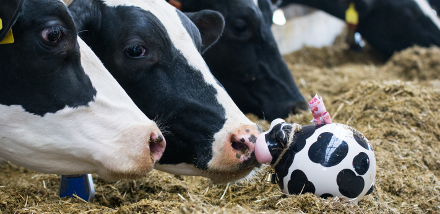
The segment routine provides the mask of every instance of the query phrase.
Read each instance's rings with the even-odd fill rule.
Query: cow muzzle
[[[229,178],[223,178],[222,176],[215,178],[217,184],[227,181],[236,180],[242,178],[252,171],[259,164],[256,160],[254,152],[255,150],[255,145],[259,132],[255,124],[253,125],[242,125],[232,131],[224,131],[228,134],[219,135],[223,137],[215,141],[213,149],[213,158],[208,164],[208,171],[213,172],[216,174],[220,175],[223,173]]]
[[[165,139],[161,133],[157,133],[153,131],[150,135],[149,143],[150,151],[150,155],[152,159],[153,163],[155,163],[160,160],[166,147],[166,143]]]

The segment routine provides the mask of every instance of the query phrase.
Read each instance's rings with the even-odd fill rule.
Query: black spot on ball
[[[323,132],[325,133],[320,134],[316,142],[309,147],[308,155],[311,161],[320,164],[325,167],[331,167],[336,165],[340,163],[346,156],[348,152],[348,145],[344,140],[337,138],[334,134],[327,132]]]
[[[314,125],[309,125],[307,126],[303,126],[301,131],[300,132],[295,134],[294,136],[294,140],[292,143],[291,148],[292,152],[298,153],[304,148],[306,144],[306,140],[312,135],[313,135],[316,129],[316,126]]]
[[[353,166],[356,172],[360,175],[364,175],[368,170],[370,165],[370,161],[368,156],[366,153],[362,152],[356,156],[354,157],[353,162]]]
[[[362,134],[355,130],[353,130],[353,134],[354,138],[359,145],[368,150],[374,151],[372,149],[372,147],[366,139]]]
[[[325,194],[320,195],[320,197],[326,199],[330,197],[335,197],[333,195],[328,193],[323,193]]]
[[[315,192],[315,187],[308,179],[304,172],[300,170],[296,170],[292,172],[291,177],[288,183],[288,190],[289,194],[300,194],[309,193],[307,192],[314,194]]]
[[[301,131],[295,134],[294,139],[289,149],[284,155],[279,163],[275,168],[275,170],[278,175],[280,179],[278,184],[282,190],[284,187],[283,178],[288,175],[288,171],[294,160],[296,154],[302,150],[305,146],[306,144],[306,140],[312,135],[313,135],[317,128],[317,126],[313,124],[309,125],[303,126]],[[268,135],[265,136],[268,137]]]
[[[356,176],[356,175],[352,170],[348,169],[344,169],[338,174],[337,179],[337,185],[339,186],[339,190],[341,194],[349,198],[354,198],[358,197],[363,190],[365,184],[364,179],[360,176]]]
[[[374,189],[374,184],[372,184],[372,185],[365,195],[368,195],[372,193]]]

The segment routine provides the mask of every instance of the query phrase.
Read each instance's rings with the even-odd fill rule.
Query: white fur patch
[[[440,21],[438,17],[435,12],[429,4],[427,0],[414,0],[420,8],[425,15],[430,18],[433,23],[440,29]]]

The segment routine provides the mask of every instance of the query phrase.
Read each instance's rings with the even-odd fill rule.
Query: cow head
[[[224,0],[220,1],[212,0],[179,0],[181,4],[181,10],[185,12],[191,12],[209,9],[220,12],[225,18],[225,30],[217,43],[204,53],[204,58],[214,75],[222,84],[240,109],[246,113],[252,113],[269,120],[287,117],[289,113],[296,113],[307,108],[307,104],[298,89],[279,51],[271,30],[272,18],[272,9],[270,0]]]
[[[320,9],[345,21],[345,14],[350,2],[354,3],[359,16],[359,21],[357,30],[371,46],[383,53],[386,57],[390,57],[394,52],[416,45],[427,47],[434,45],[440,46],[440,21],[436,13],[426,0],[401,0],[397,1],[391,0],[283,0],[281,7],[291,4],[301,4]],[[434,6],[439,4],[437,0],[429,2]]]
[[[41,0],[35,1],[24,0],[20,1],[3,1],[0,11],[1,26],[0,33],[0,99],[0,156],[13,162],[37,171],[61,174],[75,174],[96,173],[106,179],[135,178],[143,176],[152,169],[155,162],[160,158],[165,147],[165,142],[157,126],[142,113],[102,64],[87,45],[77,37],[77,30],[65,4],[58,0]]]
[[[109,70],[138,106],[148,117],[157,119],[162,127],[167,141],[167,148],[157,168],[158,169],[176,174],[189,175],[199,175],[211,178],[215,182],[226,182],[244,177],[258,164],[253,153],[256,136],[259,133],[255,124],[248,120],[233,102],[224,89],[211,74],[200,53],[216,40],[223,28],[223,19],[219,13],[208,11],[189,15],[194,19],[199,29],[182,13],[162,0],[127,1],[113,0],[76,0],[69,7],[74,17],[81,36],[91,47]]]
[[[426,0],[407,0],[395,1],[389,0],[385,1],[381,0],[355,0],[356,10],[359,10],[359,21],[358,30],[362,35],[372,46],[385,54],[385,55],[390,56],[395,52],[414,45],[418,45],[428,47],[432,45],[440,46],[440,21],[435,12]]]

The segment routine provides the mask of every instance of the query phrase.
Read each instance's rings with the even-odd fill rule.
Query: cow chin
[[[204,176],[207,177],[211,179],[213,183],[220,184],[236,181],[241,179],[245,177],[255,169],[255,167],[259,167],[262,165],[261,164],[257,162],[256,158],[254,153],[252,153],[252,157],[238,165],[235,169],[225,170],[217,170],[213,169],[209,170],[206,171]]]
[[[254,153],[252,153],[251,157],[244,161],[228,168],[220,167],[215,166],[209,167],[209,169],[205,171],[204,172],[203,176],[211,179],[213,183],[220,184],[236,181],[241,179],[245,177],[257,167],[261,166],[261,164],[257,161]]]
[[[143,166],[139,166],[132,168],[134,169],[129,169],[124,171],[120,170],[115,171],[113,170],[103,170],[98,172],[97,174],[103,179],[109,181],[115,181],[123,179],[132,179],[132,180],[141,178],[147,175],[147,173],[151,171],[153,168],[154,164],[146,164]]]
[[[254,167],[253,167],[239,171],[229,172],[222,172],[210,171],[206,171],[206,174],[203,176],[209,178],[213,183],[218,184],[225,184],[229,182],[233,182],[241,179],[246,177],[248,175],[253,171]]]
[[[118,158],[114,158],[117,160],[106,160],[106,163],[103,163],[101,168],[96,173],[102,178],[109,181],[114,181],[122,179],[137,179],[143,177],[148,173],[154,168],[155,163],[150,155],[145,156],[137,158],[135,157],[128,157],[130,156],[124,157],[127,159],[125,162],[121,161],[117,161]],[[146,154],[149,154],[149,151],[146,151]],[[127,160],[130,158],[132,160]]]

